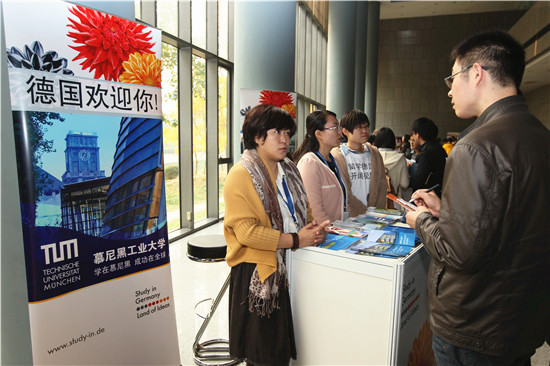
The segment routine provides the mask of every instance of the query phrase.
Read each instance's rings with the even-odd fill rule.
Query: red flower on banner
[[[82,66],[83,70],[89,69],[94,72],[94,78],[98,79],[102,76],[107,80],[116,80],[123,71],[122,63],[128,59],[130,54],[135,52],[146,53],[152,53],[151,48],[155,45],[149,41],[153,38],[150,35],[151,31],[145,33],[146,26],[94,10],[76,5],[68,10],[77,17],[79,21],[69,18],[70,23],[66,25],[76,31],[67,33],[78,46],[69,46],[79,53],[72,61],[83,59]]]
[[[122,66],[125,71],[119,76],[119,81],[121,82],[160,87],[161,87],[161,61],[152,54],[143,54],[136,52],[129,56],[128,60],[123,62]]]
[[[276,91],[262,90],[260,93],[260,103],[265,104],[273,105],[280,108],[284,105],[289,104],[293,104],[293,98],[291,93],[287,92],[280,92]]]

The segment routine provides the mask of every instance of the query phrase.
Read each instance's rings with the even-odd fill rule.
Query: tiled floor
[[[220,223],[171,244],[170,249],[171,265],[178,332],[180,351],[181,364],[187,366],[193,365],[193,359],[192,346],[195,335],[202,323],[202,319],[195,315],[195,304],[206,298],[215,298],[229,273],[229,268],[225,262],[213,263],[201,263],[190,260],[187,256],[187,240],[194,235],[215,234],[223,234],[223,227]],[[227,338],[228,334],[228,320],[227,295],[225,295],[202,339]],[[550,346],[544,344],[531,359],[532,366],[550,366]],[[211,302],[205,302],[198,307],[197,311],[203,314],[207,314]]]

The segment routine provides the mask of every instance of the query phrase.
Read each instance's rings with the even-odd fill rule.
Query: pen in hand
[[[436,189],[441,185],[439,184],[437,184],[433,186],[424,191],[426,193],[428,193]],[[414,198],[412,198],[412,199],[408,201],[411,203],[416,199]]]
[[[428,193],[436,189],[441,185],[439,184],[437,184],[433,186],[426,190],[425,189],[425,193]]]

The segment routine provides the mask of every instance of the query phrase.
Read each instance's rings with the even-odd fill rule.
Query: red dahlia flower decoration
[[[146,53],[154,53],[151,49],[155,45],[149,41],[153,38],[150,35],[151,31],[145,33],[146,26],[94,10],[78,6],[71,7],[70,12],[76,16],[79,21],[71,18],[67,19],[73,24],[66,25],[76,31],[68,34],[74,41],[79,46],[69,46],[80,54],[72,60],[85,59],[81,64],[84,71],[89,68],[91,72],[95,70],[94,78],[98,79],[102,76],[107,80],[117,81],[119,76],[123,71],[122,63],[128,59],[130,54],[135,52]]]
[[[293,103],[293,98],[291,93],[287,92],[280,92],[276,91],[262,90],[260,93],[260,104],[266,104],[273,105],[280,108],[284,105]]]

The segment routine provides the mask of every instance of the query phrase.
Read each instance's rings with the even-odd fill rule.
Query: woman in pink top
[[[316,111],[308,115],[306,119],[307,134],[304,140],[293,156],[303,180],[314,218],[317,222],[341,220],[347,218],[346,207],[347,203],[346,192],[340,173],[340,169],[330,152],[333,148],[339,146],[341,141],[341,129],[334,112],[326,111]]]

